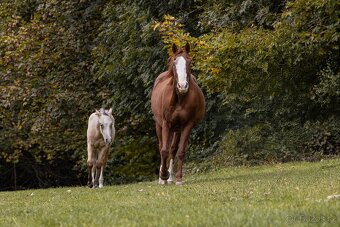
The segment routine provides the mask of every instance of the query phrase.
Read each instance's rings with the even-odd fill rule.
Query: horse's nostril
[[[109,144],[110,143],[113,141],[109,138],[110,139],[105,139],[105,143]]]
[[[187,82],[185,83],[178,83],[177,86],[178,89],[187,89],[188,87],[188,83]]]

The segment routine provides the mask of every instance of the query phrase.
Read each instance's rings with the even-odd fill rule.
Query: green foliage
[[[110,159],[107,166],[106,178],[108,183],[116,184],[120,184],[129,182],[133,182],[149,180],[155,180],[155,174],[159,168],[158,163],[159,161],[155,151],[155,142],[151,140],[146,136],[142,136],[139,138],[125,136],[124,139],[119,140],[114,147],[113,151],[110,155]]]
[[[234,130],[229,131],[225,137],[221,142],[221,147],[223,151],[223,161],[227,163],[219,163],[225,165],[231,164],[226,162],[232,162],[232,164],[243,164],[247,161],[253,164],[259,162],[268,162],[271,157],[267,150],[264,150],[266,137],[268,137],[268,126],[264,125],[257,125],[251,128],[245,128]],[[218,160],[219,156],[215,157],[214,163],[221,162],[222,160]]]
[[[319,80],[320,80],[318,84],[314,85],[312,92],[312,99],[324,106],[334,105],[335,108],[339,108],[340,102],[339,98],[340,96],[340,72],[336,73],[332,70],[332,69],[329,65],[319,73]]]
[[[305,125],[305,132],[308,136],[303,145],[304,147],[303,151],[308,154],[315,155],[320,155],[320,153],[326,155],[339,155],[340,151],[340,128],[339,119],[336,117],[332,117],[323,122],[318,121],[313,123],[307,122]]]
[[[212,161],[214,166],[233,165],[250,165],[268,163],[274,163],[280,161],[292,161],[301,160],[316,161],[328,156],[338,155],[340,148],[340,139],[339,120],[333,117],[324,122],[306,122],[302,127],[297,123],[292,123],[281,128],[273,128],[273,124],[257,125],[252,127],[233,130],[229,131],[222,140],[220,144],[222,151],[215,156]]]
[[[234,31],[239,31],[245,28],[249,27],[253,27],[271,29],[273,28],[273,25],[279,14],[281,13],[285,3],[281,1],[263,0],[259,1],[249,0],[238,1],[232,0],[223,0],[219,1],[205,1],[205,9],[203,13],[201,13],[200,18],[199,28],[204,31],[230,29]]]

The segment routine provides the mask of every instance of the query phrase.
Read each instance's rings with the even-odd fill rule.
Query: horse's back
[[[97,126],[99,120],[97,115],[94,113],[92,113],[89,118],[88,120],[87,137],[87,141],[92,140],[96,137],[97,137],[98,134],[97,129],[98,131]]]

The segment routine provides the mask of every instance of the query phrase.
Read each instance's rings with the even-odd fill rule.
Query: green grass
[[[107,186],[102,189],[91,189],[84,187],[63,188],[9,192],[0,192],[0,226],[285,226],[289,225],[302,226],[340,226],[340,199],[327,199],[329,195],[340,194],[340,158],[313,163],[291,163],[268,166],[227,168],[198,175],[185,176],[186,184],[182,186],[169,185],[165,186],[158,185],[156,181],[144,183],[116,186]]]

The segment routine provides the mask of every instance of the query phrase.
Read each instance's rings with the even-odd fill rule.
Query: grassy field
[[[340,226],[340,198],[327,198],[332,195],[340,194],[340,158],[313,163],[292,163],[269,166],[251,167],[227,168],[199,175],[185,176],[186,184],[182,186],[169,185],[161,186],[156,182],[151,182],[117,186],[107,186],[102,189],[91,189],[84,187],[63,188],[9,192],[0,192],[0,226],[285,226],[289,225],[302,226]]]

